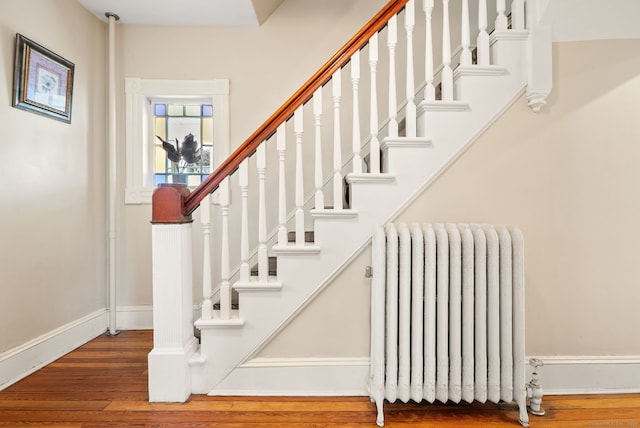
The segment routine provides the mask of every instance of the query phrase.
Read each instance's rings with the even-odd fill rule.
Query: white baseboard
[[[290,396],[368,396],[367,390],[369,375],[369,358],[305,358],[301,359],[281,358],[257,358],[250,361],[234,370],[208,394],[213,395]]]
[[[94,338],[105,332],[107,328],[107,313],[105,309],[101,309],[77,320],[67,324],[0,354],[0,391],[20,380]]]
[[[153,311],[152,306],[148,305],[149,306],[118,306],[116,312],[116,330],[147,330],[153,328]]]
[[[346,359],[334,358],[258,358],[249,361],[233,371],[209,393],[210,395],[295,396],[368,396],[369,358],[350,358]],[[536,357],[543,361],[544,365],[540,371],[541,382],[545,395],[590,394],[640,393],[640,357],[632,356],[588,356],[586,357]],[[531,378],[531,367],[527,366],[527,383]]]
[[[592,394],[640,393],[640,356],[543,356],[535,358],[541,359],[544,364],[539,373],[545,395]],[[530,379],[532,368],[528,366],[527,380]]]
[[[150,304],[144,306],[118,306],[116,312],[116,330],[153,330],[153,308]],[[194,311],[193,319],[196,320],[200,317],[200,308],[198,305],[194,305],[193,311]]]

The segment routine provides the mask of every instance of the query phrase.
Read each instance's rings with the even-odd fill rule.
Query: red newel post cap
[[[186,185],[180,184],[161,184],[154,192],[152,198],[152,223],[163,224],[187,223],[192,222],[191,215],[184,215],[184,201],[190,192]]]

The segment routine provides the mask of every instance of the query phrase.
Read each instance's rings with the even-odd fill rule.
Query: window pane
[[[211,173],[211,168],[213,155],[213,151],[211,146],[203,146],[202,151],[202,173],[207,174]]]
[[[195,117],[200,116],[201,110],[201,109],[199,105],[186,105],[185,108],[185,115],[188,116],[193,116]]]
[[[199,175],[189,175],[188,178],[188,186],[193,187],[194,187],[200,184],[201,180]]]
[[[166,175],[162,174],[155,174],[154,176],[154,180],[155,186],[159,186],[157,185],[165,183],[167,182],[167,178]]]
[[[157,116],[166,116],[166,104],[154,104],[154,115]]]
[[[213,118],[203,118],[202,121],[202,133],[203,131],[202,139],[203,145],[212,145],[213,143]]]
[[[176,138],[181,144],[183,142],[188,134],[192,134],[198,144],[198,149],[200,146],[200,127],[201,127],[199,118],[168,118],[168,134],[169,140],[175,147],[175,142]]]
[[[171,104],[169,105],[168,106],[168,115],[171,116],[183,116],[184,114],[184,106],[182,105],[177,105]]]
[[[165,173],[166,171],[166,153],[164,149],[163,150],[161,146],[156,145],[155,150],[155,172],[158,173]]]
[[[154,134],[153,138],[154,144],[159,145],[163,144],[154,136],[158,136],[166,141],[167,140],[166,133],[166,121],[165,117],[156,117],[154,121],[155,126],[154,127]]]
[[[213,115],[213,105],[209,104],[203,104],[202,107],[202,116],[207,117],[209,117]]]

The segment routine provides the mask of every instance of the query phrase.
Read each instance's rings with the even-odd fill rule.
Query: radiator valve
[[[373,276],[373,271],[371,266],[366,266],[365,269],[365,278],[372,278]]]
[[[528,363],[533,367],[533,371],[531,381],[526,385],[527,392],[527,396],[529,399],[529,412],[534,415],[541,416],[546,414],[545,410],[541,408],[541,406],[543,395],[543,390],[541,386],[538,370],[544,365],[541,359],[531,358]]]

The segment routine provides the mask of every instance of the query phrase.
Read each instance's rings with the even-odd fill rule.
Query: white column
[[[467,66],[472,64],[472,56],[470,48],[470,32],[469,11],[469,7],[468,0],[462,0],[462,6],[461,29],[461,38],[462,50],[460,60],[460,65]]]
[[[524,12],[525,4],[525,0],[513,0],[511,8],[512,28],[515,30],[525,30],[525,10]]]
[[[407,46],[406,81],[406,93],[407,103],[405,113],[405,128],[407,137],[416,137],[416,125],[417,117],[416,106],[414,101],[415,95],[414,60],[413,37],[413,33],[415,25],[415,11],[414,0],[410,0],[405,6],[405,27]]]
[[[229,215],[229,177],[225,177],[219,188],[219,197],[221,212],[221,246],[220,263],[221,281],[219,294],[220,300],[220,319],[230,319],[231,315],[231,298],[230,275],[229,232],[229,223],[228,219]]]
[[[294,130],[296,141],[296,178],[295,201],[296,205],[295,216],[295,241],[296,245],[304,245],[305,241],[304,227],[304,196],[303,173],[302,141],[303,135],[303,106],[301,106],[294,112]]]
[[[377,73],[378,51],[378,34],[376,31],[369,41],[369,54],[370,76],[370,163],[369,172],[376,174],[380,173],[380,145],[378,137],[378,111],[377,88]]]
[[[258,281],[261,283],[267,282],[268,276],[268,260],[266,240],[267,240],[266,219],[266,200],[265,187],[266,165],[266,143],[264,142],[256,149],[256,161],[258,178],[259,192],[258,225]]]
[[[423,5],[423,9],[425,13],[425,76],[426,84],[424,92],[424,101],[435,101],[435,88],[433,84],[434,76],[433,51],[432,20],[432,13],[434,5],[434,0],[424,0]]]
[[[342,163],[341,134],[340,108],[341,98],[341,69],[334,73],[332,77],[332,91],[334,111],[333,151],[333,199],[334,209],[339,210],[343,209],[343,186]]]
[[[323,184],[322,152],[321,124],[323,104],[322,99],[322,86],[314,93],[313,100],[313,110],[315,125],[315,175],[314,179],[315,189],[315,209],[320,210],[324,209],[324,196],[322,188]]]
[[[361,148],[361,133],[360,124],[359,101],[360,60],[360,51],[358,50],[351,58],[351,75],[353,99],[352,122],[352,138],[353,160],[352,171],[354,174],[358,174],[362,173],[362,159],[360,154]]]
[[[451,66],[450,28],[449,13],[449,0],[443,0],[443,31],[442,58],[443,68],[441,73],[442,79],[441,85],[442,87],[442,101],[453,101],[453,74]]]
[[[506,11],[506,0],[496,0],[497,17],[495,23],[495,31],[504,31],[508,29],[508,20],[505,13]]]
[[[211,259],[210,248],[211,242],[210,238],[211,228],[211,198],[209,194],[202,201],[199,208],[200,214],[200,221],[202,225],[203,233],[203,264],[202,281],[203,299],[201,309],[201,319],[206,320],[210,320],[212,317],[212,300],[211,302],[212,288]]]
[[[108,161],[109,181],[108,187],[109,191],[108,210],[108,233],[109,237],[108,250],[108,268],[109,312],[108,335],[114,335],[118,334],[116,326],[116,259],[117,237],[117,226],[116,222],[118,202],[117,195],[117,142],[116,85],[116,22],[120,18],[115,14],[110,12],[105,14],[108,19],[109,25],[108,38],[109,42],[108,55],[108,134],[108,142],[109,152]]]
[[[185,402],[191,394],[189,359],[197,347],[197,342],[193,334],[192,259],[192,223],[152,224],[153,308],[153,339],[154,347],[148,356],[148,370],[149,402]]]
[[[248,261],[249,257],[248,217],[248,187],[249,183],[248,176],[248,158],[243,160],[239,168],[239,181],[241,193],[241,227],[240,248],[241,252],[240,257],[241,261],[239,282],[243,283],[248,283],[250,278],[250,269]]]
[[[389,91],[388,112],[389,116],[388,135],[390,137],[398,137],[397,108],[396,79],[395,51],[397,44],[397,15],[395,15],[388,21],[387,28],[387,45],[389,53]]]
[[[285,163],[286,147],[286,121],[277,128],[277,148],[279,163],[279,181],[278,220],[279,224],[278,229],[278,246],[282,246],[287,245],[287,236],[286,219],[287,215],[286,206],[286,167]]]
[[[487,5],[486,0],[478,0],[478,23],[479,33],[477,39],[477,64],[485,66],[490,64],[490,45],[489,36],[487,30]]]

